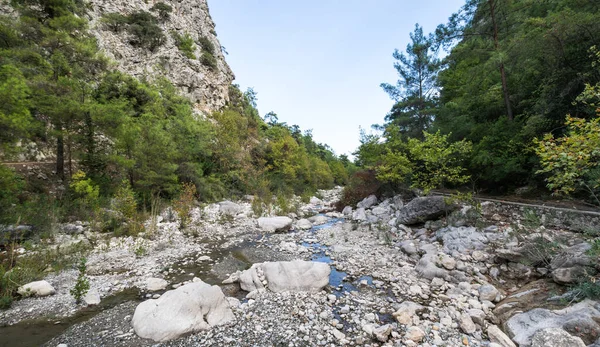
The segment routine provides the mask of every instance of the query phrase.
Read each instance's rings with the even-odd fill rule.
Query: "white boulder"
[[[137,335],[143,338],[151,339],[157,342],[162,342],[175,339],[183,335],[209,329],[214,326],[225,324],[233,320],[234,316],[229,303],[219,286],[212,286],[201,281],[197,281],[167,292],[157,299],[148,300],[138,305],[132,319],[132,325]]]
[[[262,217],[258,219],[258,225],[263,231],[270,232],[280,232],[289,230],[291,228],[293,221],[291,218],[284,216],[278,216],[274,217]]]
[[[37,281],[26,284],[18,288],[17,292],[22,296],[34,296],[41,297],[55,294],[56,292],[52,285],[43,279],[42,281]]]

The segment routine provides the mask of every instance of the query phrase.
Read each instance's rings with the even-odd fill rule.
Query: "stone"
[[[274,292],[294,291],[307,292],[317,292],[324,288],[329,282],[329,276],[331,269],[328,264],[320,262],[314,262],[298,260],[292,261],[270,262],[252,264],[250,269],[232,274],[228,279],[223,282],[225,284],[230,283],[239,282],[242,289],[249,292],[267,288]]]
[[[369,208],[377,203],[377,198],[375,195],[371,195],[363,200],[357,204],[357,208],[361,208],[365,209]]]
[[[488,301],[495,302],[499,295],[499,291],[492,285],[490,284],[486,284],[481,286],[480,286],[478,290],[479,294],[479,299],[482,301],[486,300]]]
[[[324,224],[328,222],[329,218],[323,215],[315,215],[317,216],[310,217],[309,220],[313,225],[320,225]]]
[[[309,204],[316,205],[321,205],[323,204],[322,200],[318,198],[313,196],[314,197],[311,197],[309,202],[311,203]]]
[[[299,229],[303,230],[307,230],[312,228],[312,223],[307,219],[300,219],[296,224],[296,228]]]
[[[449,274],[447,270],[440,268],[436,266],[438,259],[437,255],[434,253],[425,253],[421,258],[417,264],[415,269],[420,276],[427,279],[439,278],[446,279]]]
[[[424,197],[419,197],[414,199],[402,207],[397,212],[397,222],[402,224],[411,225],[425,222],[426,221],[435,219],[444,215],[444,214],[453,210],[454,206],[447,204],[444,197],[440,196],[428,196]]]
[[[367,218],[366,213],[364,208],[358,208],[357,210],[352,213],[352,219],[355,221],[363,221],[367,220]]]
[[[556,328],[550,328],[546,329],[540,330],[533,335],[531,347],[586,347],[585,343],[583,342],[581,338],[572,336],[564,330]]]
[[[416,315],[416,313],[422,312],[427,309],[423,306],[414,302],[408,301],[403,301],[399,306],[397,310],[393,314],[393,315],[399,323],[408,325],[412,322],[412,318]]]
[[[490,325],[487,329],[487,333],[489,338],[492,343],[495,343],[502,347],[517,347],[516,345],[498,326],[494,325]]]
[[[456,260],[452,257],[446,254],[442,254],[439,258],[439,262],[445,269],[449,270],[453,270],[456,266]]]
[[[574,267],[563,268],[559,268],[552,271],[552,277],[555,282],[561,284],[569,284],[581,282],[581,278],[585,278],[588,272],[586,270],[583,266],[572,266]]]
[[[82,299],[85,305],[90,306],[94,306],[100,304],[101,300],[101,298],[97,290],[93,289],[91,291],[90,289]]]
[[[462,254],[470,254],[472,251],[485,249],[487,244],[489,241],[483,233],[479,232],[477,228],[473,227],[448,227],[440,229],[436,232],[436,236],[444,245],[444,252],[448,254],[452,254],[455,252]]]
[[[166,280],[158,278],[147,278],[145,282],[146,289],[151,292],[156,291],[160,291],[166,289],[168,285],[168,283]]]
[[[342,210],[342,214],[345,216],[351,216],[353,211],[352,207],[351,206],[347,206]]]
[[[480,262],[485,261],[488,257],[486,253],[478,250],[474,251],[473,251],[471,255],[474,261]]]
[[[345,334],[340,331],[337,329],[332,329],[331,332],[334,337],[339,340],[342,340],[346,338]]]
[[[218,203],[219,207],[219,212],[226,215],[235,216],[243,210],[243,208],[239,205],[233,202],[229,201],[223,201]]]
[[[389,210],[385,209],[386,208],[380,207],[379,206],[372,209],[372,213],[375,215],[380,216],[387,214],[389,214]]]
[[[459,325],[462,330],[467,334],[472,334],[477,330],[476,326],[471,318],[468,313],[463,313],[459,318]]]
[[[486,315],[484,311],[478,308],[472,308],[474,309],[469,309],[467,312],[473,321],[475,323],[481,326],[484,326]]]
[[[32,296],[41,297],[55,294],[56,292],[53,286],[48,282],[44,280],[38,281],[28,283],[18,288],[17,292],[22,296]]]
[[[263,231],[270,232],[283,232],[288,230],[291,228],[293,221],[291,218],[284,216],[279,216],[275,217],[264,217],[258,218],[258,225]]]
[[[386,342],[388,339],[392,331],[392,325],[388,324],[375,328],[373,331],[373,334],[378,341],[382,342]]]
[[[421,328],[413,326],[408,329],[407,330],[405,336],[407,339],[416,343],[417,343],[421,342],[424,338],[426,334],[425,333]]]
[[[141,337],[153,340],[158,343],[175,339],[183,335],[209,329],[214,326],[225,324],[233,320],[234,316],[229,304],[219,286],[212,286],[201,281],[184,285],[174,290],[167,291],[160,298],[147,300],[138,305],[132,319],[132,325],[136,334]]]
[[[401,250],[405,253],[409,255],[412,255],[417,254],[418,251],[415,240],[406,240],[401,242],[400,243],[399,245]]]
[[[508,334],[512,337],[513,341],[522,346],[527,346],[531,344],[532,338],[535,333],[540,330],[550,328],[557,328],[565,330],[572,334],[581,338],[587,344],[593,343],[600,335],[600,325],[596,322],[600,320],[600,311],[597,303],[591,300],[584,300],[584,301],[560,310],[551,310],[540,308],[536,308],[532,310],[514,315],[506,323],[506,327]]]

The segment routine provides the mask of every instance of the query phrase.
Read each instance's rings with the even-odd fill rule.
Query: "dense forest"
[[[371,176],[364,172],[355,181],[362,184],[375,176],[380,182],[371,186],[413,187],[422,189],[467,187],[472,190],[508,194],[523,186],[536,194],[547,192],[574,194],[599,206],[600,170],[599,110],[600,86],[600,2],[585,0],[468,0],[465,5],[432,33],[426,34],[417,23],[405,52],[394,51],[399,79],[395,85],[385,83],[381,85],[395,102],[383,125],[374,126],[382,135],[362,133],[360,148],[356,152],[358,165],[371,170]]]
[[[269,204],[277,197],[284,210],[286,198],[294,194],[309,198],[317,189],[345,183],[352,164],[346,157],[337,158],[329,147],[315,142],[310,132],[280,122],[272,112],[263,120],[256,109],[256,94],[251,90],[242,93],[236,85],[230,86],[228,106],[219,111],[204,115],[197,112],[190,101],[178,95],[176,88],[167,79],[153,78],[138,80],[117,71],[114,63],[103,56],[94,37],[89,33],[86,2],[75,0],[13,0],[11,5],[17,15],[5,15],[0,18],[0,149],[4,162],[10,161],[29,144],[50,148],[55,180],[28,179],[6,165],[0,164],[0,225],[23,224],[33,225],[38,230],[62,220],[96,218],[100,210],[117,210],[123,218],[144,210],[151,209],[156,200],[167,201],[193,197],[203,202],[254,194],[258,213],[263,202]],[[141,12],[127,16],[110,14],[101,22],[111,30],[129,30],[131,45],[141,50],[151,50],[164,41],[165,35],[156,23],[169,16],[170,6],[161,2],[153,7],[155,13]],[[206,65],[215,66],[211,42],[199,42],[204,52],[199,59]],[[195,44],[188,37],[177,37],[178,46],[191,59],[196,59],[189,49]],[[101,225],[108,228],[123,222],[111,220]]]

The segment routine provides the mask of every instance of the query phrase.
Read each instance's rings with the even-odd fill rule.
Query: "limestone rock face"
[[[167,292],[157,299],[145,301],[138,305],[132,319],[132,325],[137,335],[143,338],[147,338],[159,342],[173,340],[183,335],[209,329],[214,326],[227,323],[234,319],[233,313],[220,287],[207,284],[201,281],[197,281]]]
[[[215,25],[210,16],[207,0],[188,1],[174,0],[161,0],[173,8],[168,19],[160,20],[159,24],[165,36],[165,42],[153,51],[129,45],[129,34],[125,31],[118,33],[107,30],[101,21],[102,16],[111,13],[126,15],[142,10],[157,15],[151,8],[159,1],[153,0],[148,1],[138,0],[125,1],[115,0],[92,0],[89,14],[90,28],[104,54],[116,62],[118,70],[138,78],[145,77],[153,78],[163,76],[170,80],[179,90],[182,95],[189,97],[199,111],[210,112],[223,107],[229,98],[228,94],[229,86],[235,77],[225,60],[220,44],[216,36]],[[189,59],[179,50],[171,33],[182,35],[188,34],[194,39],[196,50],[193,52],[197,59]],[[208,39],[213,45],[217,67],[212,69],[202,64],[200,58],[203,52],[199,42],[202,37]]]

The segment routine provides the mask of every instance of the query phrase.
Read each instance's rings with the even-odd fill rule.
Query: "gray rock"
[[[398,223],[409,225],[423,223],[428,220],[431,220],[440,217],[446,213],[452,211],[454,207],[446,203],[445,198],[440,196],[428,196],[426,197],[420,197],[412,200],[397,211],[397,219]]]
[[[416,242],[413,240],[404,240],[406,241],[402,241],[399,245],[401,250],[405,253],[409,255],[412,255],[417,254],[418,251],[416,246]]]
[[[88,291],[84,297],[83,298],[83,302],[88,306],[94,306],[100,304],[101,300],[101,298],[97,290],[91,289],[93,290]]]
[[[67,224],[62,225],[62,231],[68,234],[80,234],[84,232],[84,228],[83,226],[69,223]]]
[[[517,347],[513,341],[502,331],[501,331],[499,327],[495,325],[490,325],[487,329],[487,333],[489,338],[492,343],[495,343],[502,347]]]
[[[581,337],[585,343],[593,343],[597,338],[600,327],[596,321],[600,321],[600,312],[595,301],[586,300],[579,303],[561,310],[552,311],[547,309],[539,308],[534,309],[527,312],[517,314],[510,318],[506,323],[507,332],[519,346],[527,346],[531,345],[532,338],[535,333],[540,330],[550,328],[557,328],[566,330]]]
[[[586,347],[585,343],[583,342],[581,338],[572,336],[564,330],[556,328],[549,328],[537,331],[532,339],[532,347]]]
[[[584,278],[586,278],[587,270],[582,266],[572,266],[574,267],[563,268],[559,268],[553,271],[552,272],[552,276],[553,280],[557,283],[564,284],[578,283]]]
[[[486,284],[481,286],[478,290],[479,294],[479,299],[482,301],[486,300],[492,302],[496,301],[497,298],[499,294],[499,292],[493,285],[489,284]]]
[[[348,216],[352,215],[353,210],[351,206],[347,206],[343,209],[342,213],[344,216]]]
[[[224,324],[232,321],[234,317],[227,300],[219,286],[212,286],[201,281],[188,284],[167,292],[157,299],[150,299],[138,305],[132,319],[132,325],[137,335],[143,338],[151,339],[157,342],[162,342],[175,339],[183,335],[209,329],[214,326]]]
[[[308,220],[315,225],[320,225],[324,224],[328,222],[329,218],[323,215],[315,215],[317,216],[310,217]]]
[[[367,218],[366,213],[364,208],[358,208],[357,210],[352,213],[352,219],[356,221],[363,221],[367,220]]]
[[[239,205],[233,202],[229,201],[223,201],[218,203],[219,205],[219,212],[226,215],[235,216],[242,211],[242,207]]]
[[[223,284],[238,282],[243,290],[250,292],[267,288],[273,292],[294,291],[299,291],[318,292],[329,283],[330,266],[326,263],[295,260],[293,261],[269,262],[253,264],[251,268],[231,275],[229,279],[225,280]]]
[[[270,232],[281,232],[289,230],[291,228],[293,221],[291,218],[284,216],[279,216],[275,217],[262,217],[258,219],[258,225],[263,231]]]
[[[168,283],[166,280],[158,278],[147,278],[145,282],[145,286],[147,290],[151,292],[156,291],[158,291],[166,289],[168,285]]]
[[[402,324],[411,324],[413,316],[417,313],[425,311],[426,307],[416,303],[409,301],[403,301],[399,306],[397,310],[393,314],[397,321]]]
[[[386,342],[388,339],[392,331],[392,325],[388,324],[375,328],[373,331],[373,334],[378,341],[382,342]]]
[[[41,297],[55,294],[56,292],[53,286],[45,280],[39,281],[31,282],[22,286],[18,288],[17,292],[22,296],[32,296]]]
[[[375,215],[380,216],[388,214],[390,214],[390,212],[388,209],[381,207],[377,206],[379,207],[375,207],[372,209],[372,213]]]
[[[374,195],[370,195],[370,196],[364,199],[360,202],[357,204],[357,208],[362,208],[366,209],[371,207],[372,206],[377,203],[377,197]]]
[[[463,254],[468,254],[475,250],[481,250],[485,248],[487,243],[489,242],[485,235],[481,233],[474,227],[448,227],[439,230],[436,232],[436,236],[444,245],[444,252],[451,254],[455,252]]]
[[[300,219],[296,224],[296,228],[298,229],[307,230],[311,228],[312,228],[312,223],[307,219]]]
[[[465,313],[463,313],[459,318],[459,325],[462,330],[467,334],[472,334],[477,330],[475,325],[469,314]]]
[[[421,258],[417,264],[415,269],[420,276],[427,279],[432,279],[436,277],[447,279],[449,274],[447,270],[437,267],[436,264],[439,258],[433,253],[425,253]]]

